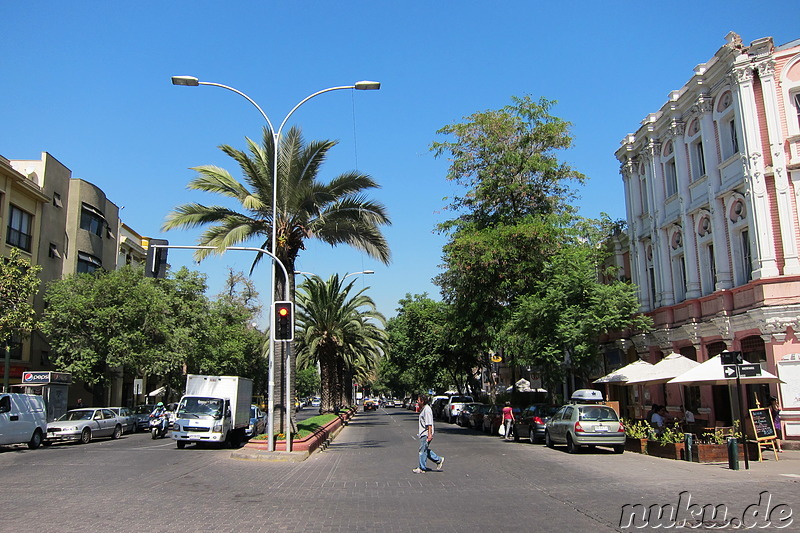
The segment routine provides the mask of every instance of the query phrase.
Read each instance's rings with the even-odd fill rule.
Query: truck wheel
[[[178,449],[184,449],[186,445],[186,442],[178,440],[176,443]]]
[[[31,439],[27,444],[28,448],[32,450],[37,449],[41,445],[42,441],[42,435],[41,430],[37,428],[34,432]]]

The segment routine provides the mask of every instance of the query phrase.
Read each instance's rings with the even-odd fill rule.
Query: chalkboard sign
[[[756,440],[766,440],[776,438],[775,428],[770,408],[761,408],[759,409],[749,409],[750,416],[756,435]]]

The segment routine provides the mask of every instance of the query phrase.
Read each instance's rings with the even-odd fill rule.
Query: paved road
[[[186,448],[178,451],[171,440],[151,440],[147,434],[133,434],[117,441],[105,440],[83,445],[57,445],[33,451],[7,448],[0,452],[0,478],[4,503],[0,515],[0,532],[14,532],[32,529],[41,532],[117,531],[121,532],[149,530],[192,532],[244,531],[319,532],[380,532],[587,531],[618,531],[623,504],[678,504],[680,492],[688,491],[696,504],[726,504],[733,515],[739,515],[766,490],[773,495],[772,507],[782,502],[800,513],[800,452],[785,452],[780,462],[753,463],[751,471],[731,471],[721,465],[700,465],[630,454],[616,455],[608,451],[570,455],[563,450],[510,442],[439,422],[433,448],[447,458],[444,472],[411,473],[416,461],[416,414],[398,408],[359,414],[326,451],[317,453],[303,463],[277,463],[232,460],[228,450]],[[153,509],[162,511],[157,526],[150,521]],[[783,531],[798,531],[797,522]]]

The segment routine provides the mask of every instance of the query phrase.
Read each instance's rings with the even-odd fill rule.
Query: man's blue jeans
[[[429,448],[429,444],[427,440],[427,436],[421,436],[419,439],[419,467],[422,471],[427,470],[427,460],[429,459],[434,462],[438,464],[441,462],[441,457],[437,455],[434,451]]]

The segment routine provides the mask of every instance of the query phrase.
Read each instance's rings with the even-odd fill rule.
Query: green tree
[[[352,378],[362,379],[374,370],[378,354],[385,350],[386,333],[381,327],[385,325],[385,319],[376,309],[373,300],[365,294],[367,287],[351,294],[354,281],[347,284],[337,275],[333,275],[326,281],[317,276],[310,277],[299,286],[297,294],[298,309],[296,314],[298,359],[301,369],[320,365],[322,412],[337,412],[346,402],[348,393],[352,388]]]
[[[91,274],[78,274],[50,283],[45,294],[46,309],[40,329],[48,336],[54,357],[55,366],[61,371],[69,372],[91,387],[97,403],[102,403],[104,387],[120,368],[138,375],[166,373],[178,365],[180,358],[169,341],[176,325],[170,304],[163,290],[151,279],[143,277],[142,270],[127,266],[115,271],[97,271]]]
[[[407,295],[399,303],[396,316],[388,320],[387,331],[389,338],[387,356],[391,364],[381,368],[390,373],[385,381],[389,389],[398,384],[404,384],[412,392],[431,389],[443,390],[449,387],[448,378],[445,368],[448,349],[448,337],[450,329],[448,305],[431,299],[427,294]],[[398,375],[393,379],[392,374]]]
[[[615,279],[614,272],[603,272],[603,266],[609,252],[602,242],[607,236],[610,222],[586,220],[563,232],[562,244],[545,262],[536,290],[533,294],[520,296],[504,332],[507,346],[519,364],[529,364],[541,370],[546,388],[551,391],[558,382],[568,376],[588,378],[599,362],[599,338],[601,334],[623,329],[646,330],[651,324],[649,317],[638,314],[638,300],[635,285],[621,281],[600,282],[602,274],[612,274],[606,278]]]
[[[14,333],[28,333],[36,328],[36,320],[35,311],[32,304],[32,298],[36,293],[41,283],[38,275],[41,270],[41,266],[33,266],[25,259],[21,255],[17,248],[11,247],[8,257],[0,258],[0,344],[5,344]]]
[[[320,389],[320,377],[318,372],[316,366],[310,366],[306,368],[298,369],[296,376],[296,390],[298,398],[306,398],[318,394]]]
[[[446,141],[433,143],[431,147],[437,157],[447,155],[451,163],[447,178],[463,187],[464,193],[451,199],[448,207],[455,217],[439,225],[439,229],[450,234],[444,249],[444,271],[434,280],[441,288],[444,299],[452,308],[454,334],[451,352],[461,368],[486,368],[489,350],[499,350],[503,341],[500,332],[517,298],[531,293],[541,276],[543,262],[558,244],[559,228],[568,223],[574,211],[569,202],[576,196],[571,185],[584,183],[585,177],[558,159],[560,152],[571,147],[570,124],[549,113],[555,102],[543,99],[536,101],[526,96],[512,98],[512,104],[499,109],[480,112],[466,117],[466,121],[444,127],[437,132],[447,137]]]
[[[244,180],[239,182],[227,170],[214,166],[202,166],[194,168],[199,174],[187,185],[191,189],[219,194],[240,203],[241,211],[218,205],[208,206],[196,203],[181,205],[169,214],[164,225],[165,230],[209,226],[200,236],[198,244],[214,246],[215,250],[200,250],[195,253],[198,261],[213,253],[221,253],[226,248],[258,238],[261,249],[271,249],[271,233],[274,222],[276,230],[276,255],[289,273],[294,272],[296,259],[308,239],[317,239],[331,245],[348,244],[385,263],[389,262],[390,252],[380,227],[391,223],[383,205],[367,198],[364,193],[379,186],[371,176],[353,171],[341,174],[324,184],[318,176],[329,151],[336,145],[335,141],[317,141],[306,144],[298,128],[292,127],[281,141],[278,162],[278,214],[272,214],[273,187],[272,164],[275,149],[272,131],[265,127],[262,144],[247,139],[247,152],[224,145],[219,148],[239,164]],[[276,363],[275,380],[277,397],[283,397],[283,369]],[[279,275],[276,280],[275,299],[283,300],[286,281]],[[290,274],[288,295],[294,295],[294,276]],[[259,253],[253,264],[254,269],[264,254]]]
[[[36,320],[35,311],[32,304],[32,299],[38,290],[41,282],[38,277],[41,267],[37,265],[33,266],[23,258],[17,248],[11,247],[8,257],[0,258],[0,344],[3,348],[5,360],[3,378],[4,390],[8,391],[10,351],[9,342],[13,334],[27,334],[36,328]]]

